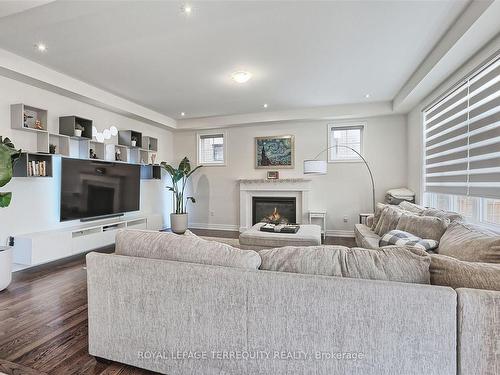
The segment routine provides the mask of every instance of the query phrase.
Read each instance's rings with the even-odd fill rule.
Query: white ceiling
[[[0,18],[0,47],[101,88],[174,118],[180,118],[180,112],[186,112],[186,117],[200,117],[259,112],[265,102],[274,111],[349,103],[391,101],[469,2],[451,0],[447,1],[383,1],[324,2],[306,1],[284,2],[242,1],[224,2],[216,1],[191,3],[194,9],[190,16],[181,13],[182,2],[125,1],[58,1]],[[249,83],[239,86],[228,75],[235,70],[248,70],[255,76]],[[41,41],[47,45],[48,51],[42,54],[35,50],[34,44]]]

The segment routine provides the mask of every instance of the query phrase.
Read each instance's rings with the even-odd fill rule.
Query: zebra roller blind
[[[439,101],[424,111],[424,138],[425,150],[424,163],[425,191],[429,192],[500,199],[500,56],[498,56],[469,77],[447,94]]]

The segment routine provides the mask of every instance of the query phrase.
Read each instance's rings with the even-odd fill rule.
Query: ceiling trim
[[[469,59],[498,33],[498,19],[500,19],[500,1],[486,0],[484,1],[472,1],[415,71],[403,86],[393,100],[393,108],[395,112],[406,113],[412,110],[421,101],[434,90],[450,75]]]
[[[133,119],[164,128],[176,129],[176,120],[145,107],[66,75],[7,51],[0,49],[0,75],[74,99],[95,106],[106,109],[110,111]]]
[[[392,102],[388,101],[383,102],[361,103],[335,105],[282,111],[252,113],[236,115],[218,116],[177,120],[177,130],[194,129],[210,129],[231,127],[259,123],[261,124],[285,121],[346,119],[365,117],[372,117],[384,115],[393,114],[392,106]]]

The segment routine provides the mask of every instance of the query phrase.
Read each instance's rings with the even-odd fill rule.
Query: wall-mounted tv
[[[60,221],[65,221],[78,219],[85,220],[120,214],[127,212],[139,210],[140,200],[140,166],[129,164],[67,158],[62,158],[61,187]]]

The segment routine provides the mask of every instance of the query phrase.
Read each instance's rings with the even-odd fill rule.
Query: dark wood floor
[[[154,374],[151,372],[116,363],[106,364],[98,362],[88,354],[87,319],[87,299],[85,259],[83,255],[14,273],[11,285],[0,293],[0,373],[22,375],[46,374],[51,375],[66,374],[125,375]],[[192,230],[199,235],[229,237],[234,236],[234,232]],[[326,243],[353,246],[353,239],[327,237]],[[114,248],[108,248],[101,251],[111,252]]]

